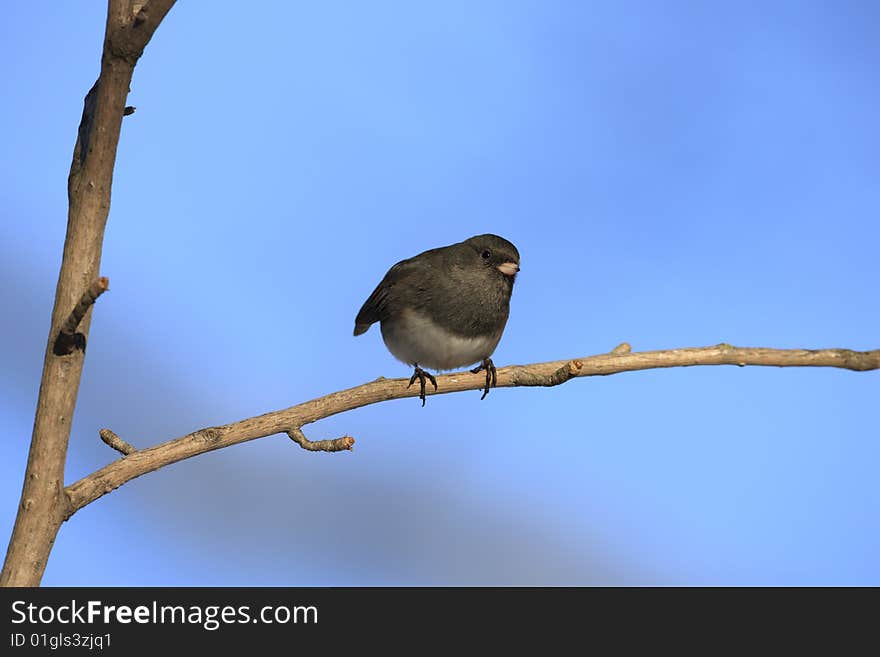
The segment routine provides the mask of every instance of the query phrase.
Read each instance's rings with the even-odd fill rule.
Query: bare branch
[[[109,280],[105,277],[101,277],[91,284],[82,296],[64,323],[56,339],[53,351],[56,356],[68,355],[78,348],[84,351],[85,347],[85,338],[83,334],[76,331],[88,310],[95,302],[99,296],[109,289]]]
[[[99,296],[109,289],[109,279],[106,277],[101,277],[94,281],[83,294],[81,298],[62,327],[61,332],[71,334],[75,332],[89,307],[94,304]]]
[[[65,491],[69,499],[69,515],[130,480],[164,466],[207,452],[278,433],[286,433],[302,445],[327,443],[332,441],[313,443],[291,431],[290,427],[299,427],[336,414],[383,401],[418,396],[419,390],[407,387],[408,379],[379,379],[277,411],[225,425],[204,429],[132,454],[108,465],[67,487]],[[759,348],[739,348],[726,344],[708,347],[632,353],[622,346],[611,353],[576,359],[507,367],[497,370],[497,387],[536,386],[555,386],[574,378],[648,369],[702,365],[747,365],[793,367],[834,367],[859,371],[880,370],[880,350],[861,352],[846,349],[786,350]],[[437,376],[439,394],[483,389],[485,376],[466,372]]]
[[[63,486],[70,429],[83,367],[84,353],[76,345],[85,346],[91,315],[87,312],[97,293],[83,305],[83,288],[98,277],[104,231],[110,207],[112,182],[122,121],[135,64],[164,16],[173,4],[173,0],[109,0],[104,42],[99,77],[86,96],[69,174],[67,230],[57,285],[20,505],[0,576],[0,586],[34,586],[39,585],[60,524],[71,512]],[[73,350],[64,342],[73,341]]]
[[[106,428],[100,430],[99,434],[101,438],[107,445],[123,454],[125,456],[129,455],[135,452],[137,450],[132,445],[125,441],[112,431]]]
[[[310,451],[319,451],[334,452],[348,450],[352,450],[355,441],[353,437],[349,436],[344,436],[339,438],[326,440],[314,441],[309,440],[304,434],[301,429],[295,427],[287,431],[288,436],[295,442],[299,444],[303,449]]]
[[[146,0],[146,2],[135,2],[131,0],[111,0],[108,15],[108,31],[106,43],[109,51],[115,56],[126,61],[134,66],[159,25],[174,4],[176,0]]]

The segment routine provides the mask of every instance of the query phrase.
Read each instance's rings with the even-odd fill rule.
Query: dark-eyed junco
[[[354,336],[362,334],[378,320],[385,345],[396,358],[415,367],[409,386],[419,379],[420,397],[424,407],[427,378],[437,390],[436,377],[422,369],[449,370],[479,362],[472,372],[487,371],[482,400],[496,381],[496,371],[491,357],[500,340],[509,315],[509,303],[516,274],[519,270],[519,253],[512,243],[496,235],[486,234],[472,237],[462,242],[429,250],[393,265],[362,307],[355,320]]]

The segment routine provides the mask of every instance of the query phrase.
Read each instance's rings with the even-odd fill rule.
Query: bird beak
[[[512,262],[506,262],[497,266],[497,269],[503,274],[507,276],[514,276],[520,269],[519,264]]]

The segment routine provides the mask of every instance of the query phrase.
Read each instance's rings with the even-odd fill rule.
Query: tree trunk
[[[99,79],[86,96],[68,181],[69,208],[67,231],[47,346],[33,431],[20,504],[0,580],[0,586],[35,586],[39,584],[60,525],[69,514],[70,504],[64,489],[64,472],[70,431],[82,370],[91,311],[87,310],[81,322],[75,322],[69,336],[77,338],[63,348],[59,338],[74,308],[98,277],[104,231],[110,205],[112,178],[125,103],[135,65],[151,36],[175,0],[151,0],[144,2],[129,0],[110,0]]]

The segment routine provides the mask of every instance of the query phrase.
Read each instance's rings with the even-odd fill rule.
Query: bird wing
[[[386,317],[389,311],[389,295],[394,286],[400,283],[415,271],[416,267],[410,259],[399,262],[390,268],[382,280],[364,303],[357,315],[355,321],[354,336],[359,335],[367,331],[372,324],[381,320]]]

